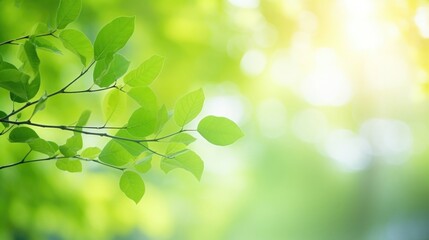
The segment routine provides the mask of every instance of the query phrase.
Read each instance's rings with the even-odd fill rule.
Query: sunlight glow
[[[265,55],[262,51],[258,50],[248,50],[244,55],[241,61],[241,69],[247,74],[251,76],[255,76],[260,74],[264,71],[267,60]]]
[[[314,69],[306,79],[302,82],[301,89],[303,97],[310,103],[317,106],[341,106],[347,104],[352,96],[352,87],[350,81],[343,71],[338,65],[339,65],[336,55],[332,49],[319,49],[316,55],[316,61]]]
[[[286,115],[287,115],[285,106],[280,100],[274,99],[268,99],[261,102],[258,107],[257,111],[258,120],[260,131],[265,137],[270,138],[276,138],[280,137],[285,134],[286,126],[286,122],[287,120]]]
[[[427,38],[429,38],[429,6],[422,6],[418,8],[416,14],[414,18],[414,21],[417,26],[422,37]]]

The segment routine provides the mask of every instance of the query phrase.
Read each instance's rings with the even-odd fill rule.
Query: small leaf
[[[60,0],[60,3],[57,11],[56,20],[56,24],[58,29],[64,29],[68,24],[72,22],[79,16],[81,9],[82,5],[82,1],[80,0]]]
[[[108,92],[104,98],[103,103],[103,111],[106,122],[110,120],[115,113],[115,117],[119,115],[120,116],[121,114],[117,112],[120,111],[125,107],[125,99],[126,95],[122,93],[122,92],[116,89],[112,89],[112,90]]]
[[[1,111],[0,112],[0,119],[6,120],[10,120],[7,118],[6,119],[7,115],[5,112]],[[3,122],[2,121],[2,124],[6,129],[9,125],[9,123]]]
[[[45,108],[46,104],[47,97],[47,93],[45,92],[38,101],[33,111],[32,116],[36,113],[43,110]]]
[[[119,182],[120,188],[125,195],[129,198],[133,200],[136,204],[140,201],[144,194],[145,190],[145,185],[143,180],[140,176],[140,175],[134,172],[130,171],[125,171],[122,175]]]
[[[201,89],[194,91],[184,96],[180,99],[178,101],[176,104],[174,111],[174,117],[175,121],[178,125],[178,126],[182,127],[188,123],[192,120],[201,112],[204,102],[205,97],[202,89]]]
[[[43,153],[51,157],[52,156],[54,156],[58,150],[58,146],[56,143],[39,138],[35,138],[31,140],[30,140],[27,142],[32,150],[38,152]]]
[[[82,163],[78,160],[66,158],[62,159],[60,159],[56,161],[56,165],[58,169],[70,172],[81,172],[82,170]]]
[[[155,131],[153,132],[157,133],[161,132],[165,124],[166,124],[169,119],[169,115],[166,107],[164,105],[159,109],[158,114],[158,120],[155,129]]]
[[[6,69],[4,70],[0,70],[0,87],[5,89],[18,96],[24,99],[28,99],[27,92],[28,82],[30,77],[28,75],[21,72],[15,69]]]
[[[173,158],[166,158],[162,159],[160,167],[166,173],[170,172],[172,170],[177,168],[181,168],[188,171],[194,175],[199,181],[200,179],[204,168],[204,164],[200,157],[194,152],[190,150],[178,155]]]
[[[154,133],[157,122],[158,112],[156,106],[150,105],[146,105],[148,106],[143,106],[135,111],[131,116],[128,122],[128,126],[127,128],[128,132],[137,137],[145,137],[153,133]]]
[[[237,124],[227,118],[223,117],[211,116],[207,116],[199,122],[197,130],[206,140],[213,144],[222,146],[229,145],[233,143],[240,138],[244,136],[244,135],[240,129]]]
[[[34,44],[38,49],[42,49],[53,52],[53,53],[60,54],[62,53],[52,42],[45,38],[38,37],[38,38],[31,39]]]
[[[71,157],[77,155],[77,152],[81,149],[82,149],[83,144],[81,135],[79,134],[74,134],[73,136],[67,139],[66,144],[63,145],[59,147],[60,152],[66,157]]]
[[[150,105],[157,106],[157,99],[155,93],[148,87],[134,87],[136,88],[132,88],[128,91],[128,95],[134,99],[140,106],[145,106]]]
[[[35,131],[30,128],[26,127],[17,127],[12,130],[9,135],[9,140],[10,142],[14,142],[25,143],[37,138],[39,138],[39,137]]]
[[[165,58],[157,55],[155,55],[150,58],[142,63],[140,66],[133,70],[128,73],[124,78],[124,82],[128,85],[134,87],[142,86],[146,86],[153,82],[159,74],[161,71],[163,65],[164,59]]]
[[[81,61],[84,66],[87,66],[89,63],[93,58],[94,53],[92,52],[94,51],[92,45],[90,41],[85,34],[77,30],[71,29],[67,29],[62,31],[59,35],[59,37],[63,44],[65,48],[69,50],[79,57]]]
[[[132,155],[135,157],[139,156],[142,153],[147,150],[147,144],[143,142],[139,144],[139,143],[134,142],[130,141],[115,139],[111,140],[114,141],[116,141],[118,143],[127,151]],[[120,129],[115,136],[128,139],[135,139],[137,138],[133,136],[125,129]]]
[[[94,80],[94,83],[100,87],[108,87],[123,75],[125,74],[129,66],[129,62],[126,58],[119,54],[115,54],[110,62],[107,58],[98,61],[95,67],[93,76]]]
[[[134,160],[134,156],[132,155],[126,150],[118,143],[116,141],[110,140],[106,145],[101,152],[99,156],[99,160],[105,163],[116,166],[122,166]]]
[[[101,151],[102,150],[97,147],[89,147],[85,149],[84,149],[80,155],[81,157],[91,159],[95,159],[100,153]]]
[[[95,60],[99,61],[100,60],[107,57],[112,55],[119,50],[124,47],[134,31],[134,17],[120,17],[115,19],[103,27],[98,34],[95,41],[94,46],[94,50]]]
[[[87,124],[88,121],[90,117],[91,113],[91,111],[87,110],[86,110],[82,112],[76,125],[76,128],[79,129]]]
[[[134,166],[137,171],[141,173],[145,173],[149,171],[152,166],[151,164],[152,158],[152,154],[150,154],[137,161],[135,165]]]
[[[28,74],[33,77],[37,76],[39,72],[39,70],[40,60],[37,54],[35,46],[33,45],[31,41],[25,41],[20,50],[19,59],[23,64],[23,66],[19,69],[22,71]]]
[[[170,142],[175,142],[182,143],[186,145],[188,145],[195,141],[197,139],[187,133],[182,132],[174,136],[170,139]]]

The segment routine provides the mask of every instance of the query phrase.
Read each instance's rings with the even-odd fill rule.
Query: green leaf
[[[182,127],[188,123],[192,120],[201,112],[204,102],[205,99],[204,94],[202,89],[201,89],[194,91],[184,96],[181,99],[180,98],[176,104],[174,111],[174,117],[175,121],[178,125],[178,126]]]
[[[72,22],[79,16],[81,9],[82,5],[82,1],[80,0],[61,0],[57,11],[56,20],[56,24],[58,29],[64,29],[68,24]]]
[[[71,157],[77,155],[77,153],[83,146],[82,138],[80,134],[74,134],[73,136],[67,139],[66,144],[60,146],[59,149],[62,154],[66,157]]]
[[[167,122],[169,119],[169,115],[166,107],[164,105],[159,109],[158,114],[158,120],[155,129],[155,133],[157,133],[161,132],[164,126]]]
[[[59,35],[59,37],[63,44],[65,48],[69,50],[79,57],[81,61],[84,66],[87,66],[91,60],[92,60],[94,55],[93,51],[94,51],[90,40],[89,40],[85,34],[77,30],[71,29],[67,29],[62,31]]]
[[[70,172],[81,172],[82,170],[82,165],[80,161],[75,159],[71,159],[65,158],[64,159],[60,159],[56,161],[56,165],[58,169]]]
[[[86,110],[82,112],[76,125],[76,129],[81,129],[81,127],[85,126],[87,123],[90,117],[91,113],[91,111],[87,110]],[[75,132],[75,134],[79,134],[77,133]]]
[[[18,96],[25,99],[28,99],[27,93],[28,83],[30,77],[28,75],[21,72],[15,69],[6,69],[4,70],[0,70],[0,87],[5,89]]]
[[[6,118],[8,114],[4,113],[6,112],[0,111],[0,119],[8,120],[10,119]],[[5,128],[9,126],[9,123],[2,122],[2,124]]]
[[[46,104],[47,97],[47,93],[45,92],[38,101],[33,111],[32,116],[36,113],[43,110],[45,108]]]
[[[32,150],[38,152],[43,153],[51,157],[52,156],[54,156],[58,150],[58,146],[56,143],[39,138],[35,138],[31,140],[30,140],[27,142]]]
[[[81,157],[89,159],[94,159],[100,154],[101,150],[100,148],[96,147],[89,147],[85,149],[84,149],[80,155]]]
[[[132,155],[136,157],[140,155],[143,152],[147,150],[147,144],[143,142],[144,143],[138,143],[130,141],[115,139],[111,140],[114,141],[116,141],[118,143],[127,151]],[[128,139],[136,139],[136,137],[131,135],[126,129],[120,129],[115,136]]]
[[[228,145],[233,143],[240,138],[244,136],[244,135],[240,129],[237,124],[227,118],[223,117],[211,116],[207,116],[199,122],[197,130],[206,140],[213,144],[223,146]]]
[[[125,74],[129,66],[129,62],[126,58],[119,54],[115,54],[112,60],[108,62],[108,58],[103,59],[97,62],[95,67],[93,76],[94,80],[94,83],[100,87],[107,87],[109,86],[123,75]]]
[[[182,132],[174,136],[170,139],[170,142],[173,142],[182,143],[186,145],[188,145],[195,141],[197,139],[187,133]]]
[[[135,165],[134,166],[137,171],[141,173],[145,173],[149,171],[152,166],[151,164],[152,160],[152,154],[150,154],[137,161]]]
[[[115,141],[109,141],[103,149],[98,157],[100,161],[116,166],[122,166],[134,160],[135,157],[131,154],[118,143]]]
[[[10,92],[10,99],[15,102],[22,103],[27,102],[33,98],[37,93],[40,87],[40,76],[38,73],[31,81],[29,80],[22,79],[20,80],[23,81],[19,84],[24,88],[24,91],[19,94],[23,94],[26,96],[21,97],[21,95],[18,95],[17,92],[13,91]]]
[[[54,53],[58,54],[62,54],[62,52],[49,40],[45,38],[37,37],[39,38],[33,38],[32,41],[34,45],[38,48],[53,52]]]
[[[11,69],[16,69],[14,70],[18,69],[12,64],[8,62],[3,61],[0,55],[0,70]]]
[[[103,27],[98,34],[95,41],[94,46],[94,50],[95,60],[99,61],[100,60],[107,57],[112,55],[119,50],[124,47],[134,31],[134,17],[120,17],[115,19]]]
[[[190,150],[178,155],[173,158],[166,158],[162,159],[160,167],[166,173],[170,172],[172,170],[177,168],[181,168],[188,171],[194,175],[199,181],[200,179],[204,168],[204,164],[200,157],[194,152]]]
[[[157,107],[153,105],[145,105],[147,106],[143,106],[135,111],[131,116],[128,122],[128,126],[127,128],[128,132],[137,137],[145,137],[153,133],[154,133],[157,122],[158,112]]]
[[[28,74],[33,77],[34,77],[38,75],[39,71],[40,60],[37,54],[35,46],[33,45],[31,41],[25,41],[25,42],[20,50],[19,58],[23,65],[20,70]]]
[[[123,108],[125,105],[125,95],[120,91],[116,89],[113,89],[107,93],[103,101],[103,111],[106,122],[110,120],[115,112],[116,113],[118,114],[118,110],[121,110],[121,106]]]
[[[132,88],[128,91],[128,95],[134,99],[140,106],[146,106],[148,105],[157,106],[157,98],[154,92],[148,87],[134,87],[136,88]]]
[[[10,142],[14,142],[25,143],[37,138],[39,138],[39,137],[35,131],[30,128],[26,127],[16,127],[10,132],[9,136],[9,140]]]
[[[133,200],[136,204],[140,201],[144,194],[145,190],[145,185],[143,180],[140,176],[140,175],[134,172],[130,171],[125,171],[122,175],[119,182],[120,188],[125,195],[129,198]]]
[[[128,73],[124,78],[124,82],[128,85],[134,87],[142,86],[146,86],[153,82],[154,81],[161,71],[164,61],[164,57],[158,56],[159,55],[155,55],[150,58],[142,63],[140,66],[133,70]]]
[[[174,142],[169,144],[166,150],[166,155],[171,157],[185,152],[186,151],[188,151],[189,150],[185,148],[188,146],[182,143],[176,143]]]

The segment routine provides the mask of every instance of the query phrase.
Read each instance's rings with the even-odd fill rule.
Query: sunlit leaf
[[[44,140],[44,139],[39,138],[35,138],[26,142],[28,143],[28,144],[32,150],[38,152],[43,153],[49,156],[51,156],[55,155],[58,150],[59,149],[57,144],[53,142]]]
[[[127,151],[132,155],[136,157],[140,155],[142,153],[147,150],[147,144],[143,142],[144,143],[140,143],[124,140],[114,139],[111,141],[115,141],[118,143]],[[123,138],[132,140],[137,138],[129,133],[126,129],[122,129],[117,132],[115,136]]]
[[[135,111],[131,116],[128,122],[128,132],[137,137],[145,137],[153,133],[154,133],[157,122],[158,112],[157,107],[152,105],[147,105],[149,106],[143,106]]]
[[[172,170],[177,168],[181,168],[188,171],[194,175],[199,181],[200,179],[204,168],[204,164],[200,157],[194,152],[190,150],[178,155],[173,158],[163,158],[160,166],[162,170],[166,173],[170,172]]]
[[[57,48],[53,42],[45,38],[41,38],[40,37],[32,39],[32,41],[37,48],[39,49],[43,49],[57,54],[61,54],[61,51]]]
[[[67,139],[66,144],[60,146],[59,149],[62,154],[67,157],[71,157],[77,155],[77,152],[81,149],[83,145],[82,138],[79,134],[74,134],[73,136]]]
[[[133,160],[134,160],[135,157],[131,154],[118,143],[115,141],[109,141],[106,145],[102,150],[98,157],[100,161],[116,166],[122,166],[128,163]]]
[[[23,64],[20,70],[33,77],[37,76],[39,72],[39,70],[40,60],[37,54],[35,46],[33,45],[31,41],[25,41],[20,50],[19,59]]]
[[[12,142],[18,142],[23,143],[28,142],[39,137],[35,131],[30,128],[26,127],[16,127],[10,132],[9,137],[9,141]]]
[[[59,159],[56,161],[56,165],[58,169],[70,172],[81,172],[82,170],[82,164],[79,160],[73,159],[65,158],[63,159]]]
[[[79,57],[81,61],[84,66],[87,66],[89,63],[93,58],[94,53],[92,52],[94,51],[92,45],[90,41],[85,34],[77,30],[71,29],[67,29],[62,31],[59,35],[59,37],[65,47]]]
[[[136,88],[132,88],[128,91],[128,95],[134,99],[140,106],[146,106],[150,105],[157,106],[157,99],[155,93],[148,87],[134,87]]]
[[[200,134],[208,141],[213,144],[223,146],[228,145],[233,143],[240,138],[244,136],[244,135],[240,129],[237,124],[227,118],[223,117],[211,116],[207,116],[200,121],[197,129]]]
[[[132,199],[136,204],[140,201],[144,194],[145,190],[145,185],[143,180],[140,175],[134,172],[130,171],[125,171],[122,175],[119,182],[120,188],[125,194],[128,198]]]
[[[81,157],[90,159],[94,159],[100,154],[101,150],[100,148],[96,147],[89,147],[85,149],[84,149],[80,155]]]
[[[137,171],[141,173],[145,173],[149,171],[150,170],[152,166],[151,161],[152,163],[152,154],[150,154],[146,156],[137,161],[136,162],[134,166]]]
[[[201,112],[204,102],[205,99],[204,94],[202,89],[199,89],[188,94],[179,99],[175,106],[174,113],[174,117],[175,121],[178,125],[178,126],[182,127],[188,123],[192,120]]]
[[[173,136],[170,140],[170,142],[175,142],[182,143],[186,145],[188,145],[195,141],[196,139],[196,138],[187,133],[183,132]]]
[[[60,0],[60,3],[57,11],[56,20],[56,24],[58,29],[62,29],[66,27],[69,23],[73,22],[79,15],[81,10],[82,5],[82,1],[80,0]]]
[[[115,54],[111,60],[112,61],[108,61],[107,58],[98,61],[95,67],[93,76],[94,78],[94,83],[100,87],[108,87],[123,75],[125,74],[129,66],[129,62],[126,58],[119,54]]]
[[[43,110],[45,108],[46,104],[47,97],[47,93],[45,92],[40,98],[36,104],[33,111],[32,115],[33,115],[38,112]]]
[[[96,38],[94,45],[94,51],[95,59],[98,61],[110,55],[112,55],[119,50],[124,47],[126,43],[131,36],[134,31],[134,17],[119,17],[107,24],[101,29]]]
[[[155,55],[150,58],[142,63],[140,66],[133,70],[128,73],[124,78],[124,82],[130,86],[135,87],[142,86],[146,86],[153,82],[159,74],[161,71],[163,65],[164,59],[165,58],[157,55]]]

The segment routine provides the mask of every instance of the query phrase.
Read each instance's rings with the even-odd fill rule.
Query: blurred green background
[[[57,170],[53,163],[30,164],[0,171],[0,239],[201,239],[382,240],[429,240],[429,97],[429,1],[418,0],[173,0],[84,0],[82,14],[72,27],[81,29],[93,40],[101,27],[117,16],[136,15],[136,27],[133,37],[122,53],[132,61],[132,68],[155,53],[167,57],[164,70],[153,86],[161,101],[171,108],[177,98],[189,91],[203,86],[207,96],[202,116],[207,114],[224,115],[236,121],[247,135],[234,145],[222,148],[213,146],[201,139],[192,146],[205,161],[205,171],[199,183],[188,173],[177,169],[166,176],[156,167],[144,177],[147,184],[146,194],[137,206],[121,193],[118,186],[119,172],[87,164],[83,173],[71,174]],[[0,0],[0,41],[24,35],[37,22],[52,18],[58,4],[57,0]],[[90,100],[95,114],[101,114],[102,94],[77,98],[58,97],[55,103],[50,103],[38,120],[57,123],[72,122],[77,118],[76,113],[88,107]],[[61,56],[40,51],[42,75],[52,80],[43,86],[49,92],[57,89],[80,70],[78,59],[67,53]],[[20,160],[23,148],[10,144],[4,136],[0,141],[0,165]],[[16,54],[15,46],[2,46],[0,52],[7,61],[14,61]],[[0,92],[0,109],[11,109],[5,92]],[[50,137],[65,138],[47,130]]]

